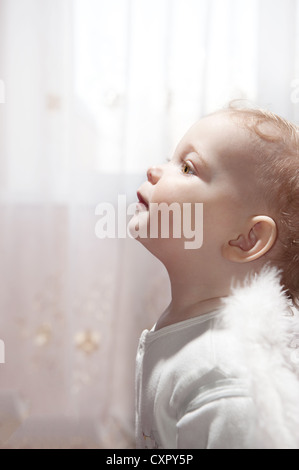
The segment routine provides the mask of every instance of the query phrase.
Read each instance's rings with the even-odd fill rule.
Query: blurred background
[[[299,123],[299,0],[0,0],[0,337],[2,348],[0,359],[0,448],[134,448],[134,373],[136,348],[141,331],[152,326],[169,300],[169,286],[164,267],[133,239],[100,239],[95,236],[96,207],[101,201],[117,205],[118,195],[126,195],[128,205],[136,200],[136,190],[144,179],[148,165],[164,162],[191,124],[206,114],[227,105],[230,100],[242,98]]]

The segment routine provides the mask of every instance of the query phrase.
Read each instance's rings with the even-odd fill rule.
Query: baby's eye
[[[190,163],[188,162],[183,162],[182,165],[182,172],[185,174],[195,174],[195,173]]]

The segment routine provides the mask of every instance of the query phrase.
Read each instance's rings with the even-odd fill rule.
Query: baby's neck
[[[249,270],[247,265],[243,265],[230,263],[221,263],[216,260],[209,260],[202,264],[201,269],[197,269],[198,263],[194,263],[188,260],[188,263],[174,263],[172,259],[167,265],[165,264],[169,276],[171,288],[171,302],[159,319],[156,325],[156,330],[160,329],[166,326],[206,314],[220,308],[223,303],[223,299],[231,294],[231,289],[232,285],[241,283],[246,279]],[[252,271],[256,273],[260,266],[252,263]],[[212,268],[217,265],[217,269]]]
[[[184,303],[180,301],[183,299],[177,301],[173,297],[170,303],[157,322],[155,328],[156,331],[167,326],[199,316],[209,313],[216,310],[220,308],[223,302],[223,298],[227,295],[222,296],[212,297],[210,298],[197,300]]]

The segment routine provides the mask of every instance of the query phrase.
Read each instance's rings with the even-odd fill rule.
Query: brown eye
[[[192,174],[192,170],[189,164],[185,162],[184,161],[182,168],[183,173],[186,174],[190,174],[190,171]]]

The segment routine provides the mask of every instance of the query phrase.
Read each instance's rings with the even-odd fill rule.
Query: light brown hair
[[[248,129],[252,134],[256,151],[255,160],[257,164],[256,178],[258,186],[262,189],[262,193],[273,213],[278,231],[278,236],[276,245],[277,249],[269,253],[269,258],[282,272],[282,281],[287,293],[294,303],[299,307],[299,127],[285,119],[269,111],[253,108],[245,108],[237,106],[233,103],[223,111],[228,112],[237,122]]]

